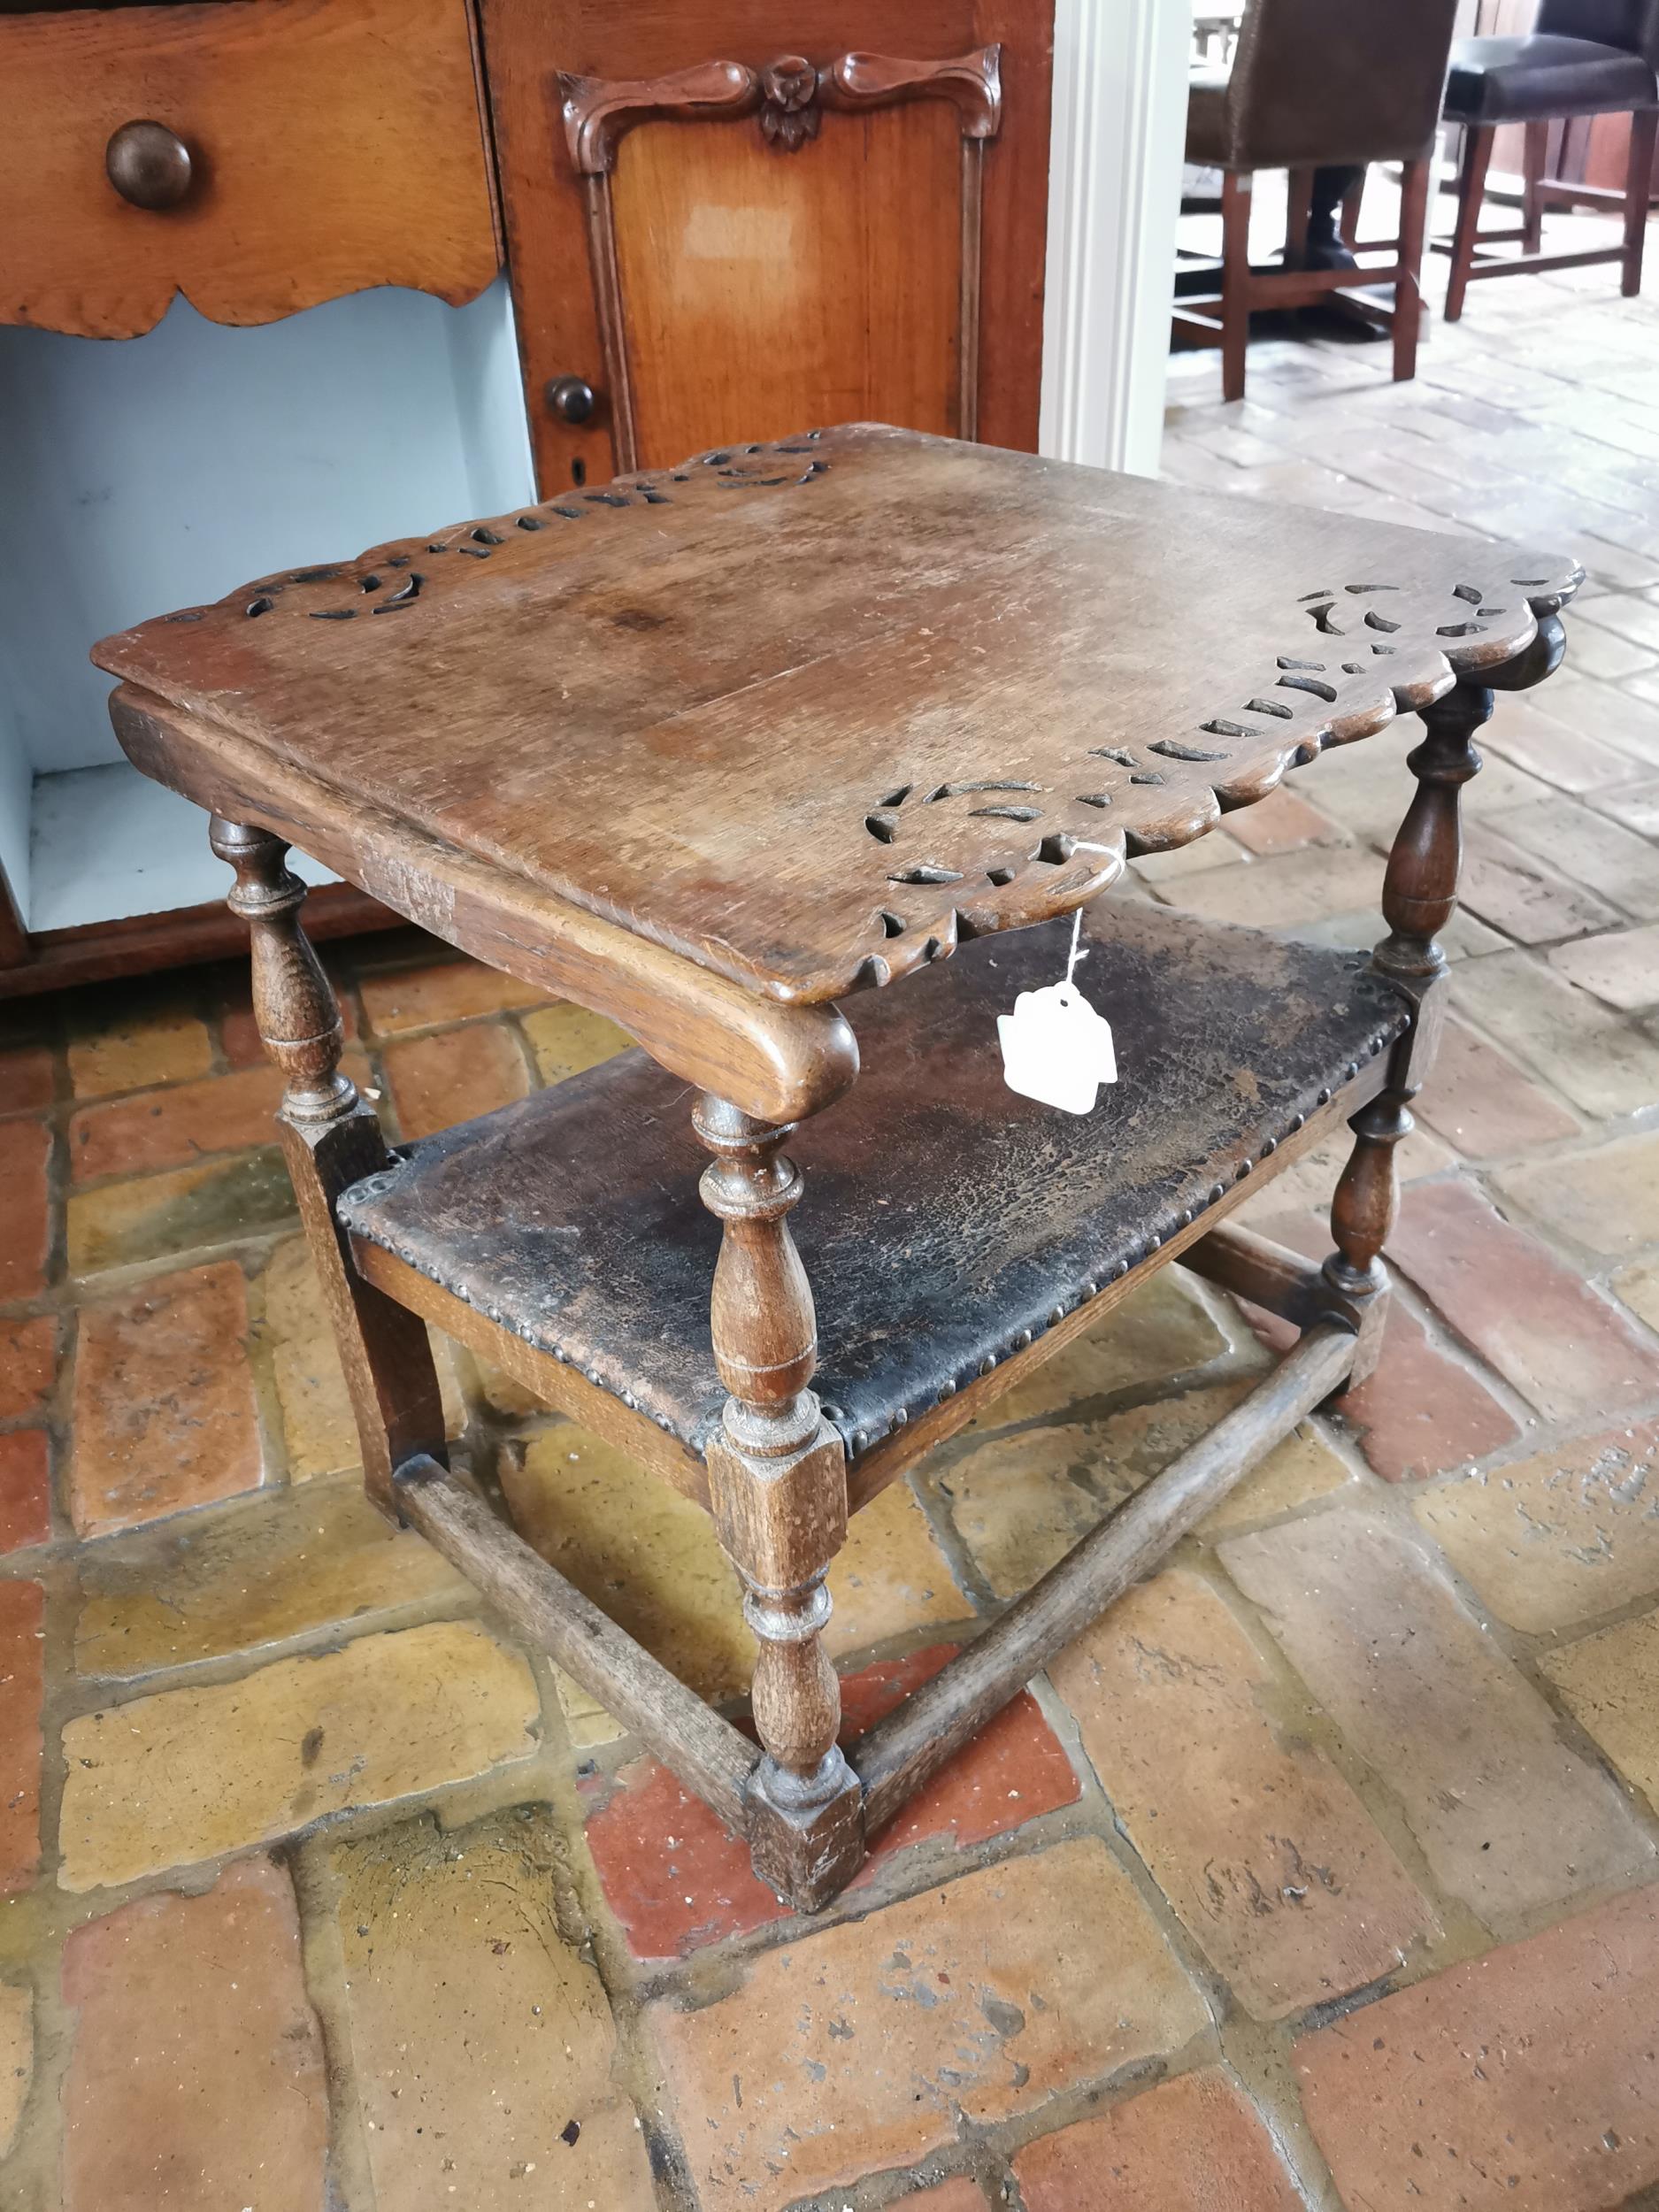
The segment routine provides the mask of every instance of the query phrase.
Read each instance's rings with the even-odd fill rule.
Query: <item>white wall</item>
[[[85,657],[96,638],[161,611],[211,599],[273,568],[353,555],[378,541],[508,508],[534,495],[507,288],[503,280],[458,311],[425,296],[388,288],[339,300],[257,329],[210,324],[180,299],[147,336],[111,343],[8,326],[0,330],[0,828],[19,747],[37,774],[118,758],[104,706],[110,682]]]
[[[1041,450],[1057,457],[1153,475],[1157,472],[1162,439],[1193,15],[1188,0],[1056,0]]]

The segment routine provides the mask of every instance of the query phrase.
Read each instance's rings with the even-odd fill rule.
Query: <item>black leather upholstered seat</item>
[[[1644,56],[1585,39],[1536,34],[1464,39],[1453,44],[1444,110],[1448,119],[1472,124],[1493,124],[1610,112],[1633,111],[1659,104],[1659,81]]]

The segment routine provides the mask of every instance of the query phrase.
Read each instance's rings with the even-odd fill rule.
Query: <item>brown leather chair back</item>
[[[1659,72],[1659,0],[1543,0],[1535,27],[1537,33],[1583,39],[1641,56]]]
[[[1255,169],[1417,157],[1429,149],[1438,125],[1457,0],[1251,0],[1241,26],[1227,95],[1229,166]],[[1625,0],[1598,0],[1611,11]],[[1627,0],[1632,12],[1642,1]]]

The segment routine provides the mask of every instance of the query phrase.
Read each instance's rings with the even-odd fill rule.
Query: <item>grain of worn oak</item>
[[[209,808],[254,944],[260,1033],[285,1072],[284,1139],[346,1365],[371,1495],[423,1531],[530,1642],[549,1652],[748,1838],[757,1871],[798,1911],[828,1903],[902,1801],[1317,1402],[1373,1369],[1386,1308],[1396,1157],[1439,1032],[1460,852],[1459,801],[1494,695],[1551,674],[1578,571],[1566,559],[1233,501],[865,425],[731,448],[538,507],[273,577],[103,642],[118,734],[135,764]],[[844,1746],[826,1578],[852,1511],[1176,1255],[1302,1332],[1261,1386],[877,1729]],[[437,1321],[711,1510],[758,1645],[749,1738],[697,1703],[448,1473],[423,1318]],[[995,1016],[1065,971],[1069,924],[1137,851],[1177,846],[1405,710],[1426,726],[1382,895],[1386,933],[1370,961],[1128,903],[1090,908],[1085,987],[1116,1027],[1121,1079],[1082,1118],[1013,1094],[1002,1083]],[[456,945],[623,1021],[643,1049],[393,1155],[341,1070],[338,1017],[300,927],[291,842]],[[1317,1266],[1230,1224],[1233,1206],[1347,1119],[1356,1141],[1332,1205],[1333,1252]],[[780,145],[812,109],[765,87]]]

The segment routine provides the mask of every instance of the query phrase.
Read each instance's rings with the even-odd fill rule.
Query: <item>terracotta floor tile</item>
[[[1500,1618],[1529,1632],[1549,1632],[1609,1611],[1659,1588],[1659,1423],[1649,1422],[1581,1439],[1429,1492],[1415,1502],[1417,1518]]]
[[[1459,901],[1501,933],[1525,944],[1542,944],[1617,926],[1620,910],[1590,890],[1493,830],[1488,825],[1471,823],[1466,834],[1464,864],[1458,887]]]
[[[1654,1809],[1659,1812],[1659,1615],[1648,1612],[1540,1655],[1540,1670],[1557,1686],[1568,1708],[1626,1778],[1646,1794]]]
[[[1225,1353],[1228,1343],[1206,1309],[1191,1277],[1177,1267],[1159,1273],[1084,1334],[1073,1340],[993,1402],[965,1432],[975,1436],[1038,1417],[1062,1414],[1073,1421],[1090,1411],[1106,1409],[1102,1402],[1131,1388],[1205,1367]]]
[[[1227,1541],[1221,1555],[1234,1580],[1259,1605],[1294,1668],[1354,1750],[1392,1792],[1438,1883],[1492,1924],[1655,1867],[1654,1848],[1605,1775],[1562,1740],[1548,1707],[1461,1603],[1440,1570],[1406,1540],[1368,1515],[1340,1510]]]
[[[298,1482],[359,1467],[361,1446],[327,1308],[303,1237],[296,1237],[277,1247],[263,1273],[264,1312],[254,1335],[269,1348],[280,1404],[290,1479]],[[437,1332],[428,1331],[449,1438],[459,1437],[466,1423],[465,1409],[457,1376],[453,1346]]]
[[[545,1809],[526,1805],[451,1832],[424,1817],[332,1853],[349,1999],[351,2055],[378,2212],[434,2212],[452,2203],[473,2212],[570,2212],[591,2203],[607,2212],[657,2212],[650,2163],[633,2108],[612,2078],[618,2041],[600,1976],[560,1925],[557,1892],[564,1841]]]
[[[596,1778],[585,1786],[596,1808],[587,1819],[588,1841],[607,1898],[639,1959],[681,1957],[718,1940],[784,1917],[786,1909],[752,1871],[748,1847],[659,1763],[647,1757],[624,1769],[614,1783]],[[947,1835],[962,1849],[1076,1800],[1079,1784],[1064,1752],[1029,1694],[1023,1692],[909,1802],[872,1843],[872,1867],[913,1845]],[[949,1661],[957,1647],[945,1644],[842,1677],[843,1742],[849,1742]]]
[[[1304,2108],[1346,2202],[1376,2212],[1609,2212],[1659,2177],[1659,2055],[1653,2027],[1659,2012],[1659,1889],[1636,1892],[1372,2004],[1306,2038],[1295,2047]]]
[[[1346,834],[1302,795],[1282,786],[1258,804],[1235,810],[1227,819],[1227,833],[1253,855],[1263,856],[1294,849],[1310,843],[1345,844]]]
[[[1462,1182],[1421,1185],[1405,1192],[1389,1253],[1465,1341],[1548,1420],[1566,1422],[1603,1418],[1618,1408],[1643,1403],[1659,1394],[1659,1353],[1646,1333],[1632,1327],[1621,1311],[1570,1271],[1538,1240],[1506,1221],[1480,1194]]]
[[[1578,1120],[1530,1079],[1513,1059],[1453,1018],[1444,1025],[1438,1052],[1421,1097],[1413,1103],[1413,1113],[1470,1158],[1501,1158],[1578,1133]]]
[[[892,2212],[988,2212],[988,2200],[977,2184],[965,2178],[954,2178],[892,2200]]]
[[[78,1533],[101,1534],[257,1486],[263,1477],[263,1461],[252,1379],[245,1349],[248,1325],[244,1279],[234,1263],[148,1279],[118,1296],[81,1309],[74,1378],[74,1426],[69,1462],[69,1509]]]
[[[1659,924],[1650,924],[1554,948],[1548,956],[1552,965],[1576,985],[1616,1008],[1630,1010],[1659,1002]]]
[[[48,1541],[50,1537],[50,1447],[43,1430],[26,1428],[0,1434],[0,1555]]]
[[[1012,2161],[1026,2212],[1301,2212],[1303,2203],[1255,2108],[1232,2078],[1219,2069],[1189,2074],[1030,2143]]]
[[[1209,2023],[1207,2008],[1175,1963],[1129,1880],[1098,1841],[1087,1838],[1002,1863],[756,1957],[732,1993],[692,2012],[661,2000],[648,2008],[649,2028],[664,2058],[703,2212],[770,2212],[868,2172],[910,2165],[956,2136],[961,2118],[985,2126],[1033,2110],[1053,2096],[1112,2076],[1137,2060],[1179,2048]]]
[[[486,1113],[527,1094],[530,1080],[517,1040],[505,1027],[486,1023],[404,1040],[386,1048],[381,1058],[401,1133],[406,1141],[415,1140]]]
[[[1625,1270],[1614,1279],[1613,1287],[1622,1302],[1640,1317],[1655,1333],[1659,1333],[1659,1266],[1651,1264]]]
[[[73,1193],[66,1206],[70,1272],[78,1277],[262,1237],[293,1222],[296,1208],[282,1154],[274,1143],[267,1148]]]
[[[1432,1340],[1417,1315],[1395,1297],[1386,1317],[1379,1365],[1368,1381],[1330,1400],[1326,1411],[1340,1417],[1375,1473],[1394,1482],[1435,1477],[1482,1459],[1522,1435],[1520,1425],[1467,1363]],[[1330,1242],[1324,1224],[1302,1217],[1265,1218],[1258,1225],[1263,1233],[1310,1257],[1323,1258]],[[1252,1324],[1263,1343],[1279,1355],[1294,1340],[1288,1325],[1252,1309]]]
[[[40,1856],[39,1801],[42,1740],[41,1718],[44,1691],[44,1589],[34,1581],[0,1581],[0,1898],[28,1886]]]
[[[259,1065],[81,1107],[70,1119],[68,1144],[71,1176],[77,1181],[186,1165],[206,1155],[269,1146],[278,1140],[273,1122],[285,1083],[280,1070],[262,1061]],[[342,1069],[361,1089],[371,1081],[369,1065],[360,1053],[347,1053]]]
[[[469,958],[459,958],[363,975],[359,986],[365,1018],[377,1034],[386,1036],[542,1003],[547,992]]]
[[[1548,964],[1518,949],[1463,964],[1455,971],[1453,1002],[1484,1029],[1489,1031],[1523,1064],[1539,1073],[1585,1113],[1601,1119],[1640,1111],[1659,1095],[1659,1044],[1647,1038],[1624,1017],[1575,987]]]
[[[56,1090],[55,1057],[50,1047],[37,1044],[20,1044],[0,1048],[0,1116],[36,1112],[51,1104]]]
[[[1276,1696],[1270,1671],[1216,1591],[1190,1572],[1173,1571],[1131,1591],[1076,1640],[1048,1670],[1056,1689],[1077,1718],[1085,1748],[1126,1832],[1188,1929],[1253,2017],[1278,2019],[1381,1978],[1439,1928],[1434,1914],[1336,1768],[1306,1740],[1309,1709]]]
[[[1569,799],[1502,810],[1494,819],[1494,827],[1508,841],[1521,847],[1580,887],[1594,886],[1597,903],[1610,903],[1640,921],[1659,918],[1659,849],[1603,815]]]
[[[38,1296],[45,1287],[50,1240],[50,1218],[47,1178],[51,1134],[43,1123],[29,1120],[0,1123],[0,1301],[19,1301]]]
[[[32,2084],[35,2051],[32,1992],[23,1985],[0,1982],[0,2162],[5,2158],[12,2147]]]
[[[0,1322],[0,1420],[12,1420],[43,1411],[54,1384],[57,1363],[58,1323],[54,1316],[45,1315],[29,1318]]]
[[[63,1733],[67,1777],[61,1816],[61,1887],[74,1892],[121,1883],[271,1841],[334,1812],[428,1791],[529,1754],[540,1716],[534,1682],[521,1657],[470,1623],[441,1623],[356,1639],[336,1652],[276,1662],[232,1683],[166,1690],[70,1720]]]
[[[578,1006],[559,1002],[526,1016],[520,1025],[532,1047],[541,1084],[552,1085],[611,1057],[632,1046],[633,1039],[617,1024]]]
[[[64,1948],[63,1999],[75,2018],[65,2103],[64,2212],[325,2212],[327,2096],[322,2034],[303,1988],[298,1917],[288,1875],[259,1857],[229,1868],[204,1896],[149,1896],[74,1930]]]
[[[75,1181],[185,1164],[204,1155],[271,1144],[273,1140],[273,1118],[284,1087],[280,1070],[265,1065],[81,1107],[72,1118],[69,1127],[70,1172]]]
[[[739,1586],[706,1510],[586,1430],[567,1423],[503,1455],[502,1485],[518,1532],[682,1679],[711,1701],[747,1693],[752,1674],[756,1643],[742,1617]],[[852,1518],[848,1540],[827,1578],[833,1609],[825,1644],[834,1658],[909,1629],[963,1619],[969,1609],[914,1498],[903,1485],[895,1485]],[[598,1709],[573,1684],[560,1689],[574,1715],[597,1715]],[[582,1735],[588,1744],[620,1732],[603,1720]]]
[[[143,982],[103,987],[71,1003],[68,1062],[73,1094],[80,1100],[206,1075],[211,1066],[211,1044],[206,1026],[191,1007],[189,991]]]
[[[1097,1422],[997,1434],[940,1469],[933,1480],[961,1538],[995,1596],[1013,1597],[1028,1588],[1099,1521],[1216,1424],[1250,1387],[1250,1378],[1240,1379],[1118,1411]],[[1266,1519],[1350,1484],[1353,1473],[1318,1431],[1305,1423],[1280,1445],[1200,1525],[1204,1534],[1243,1522]]]
[[[319,1628],[359,1631],[397,1609],[462,1598],[468,1586],[413,1529],[396,1530],[366,1499],[357,1475],[349,1474],[250,1496],[86,1548],[79,1563],[81,1603],[75,1628],[75,1667],[83,1675],[127,1679],[238,1652],[257,1653]]]
[[[1659,1130],[1611,1143],[1577,1156],[1509,1167],[1496,1179],[1501,1193],[1516,1200],[1547,1227],[1597,1254],[1623,1259],[1639,1247],[1659,1243]]]

